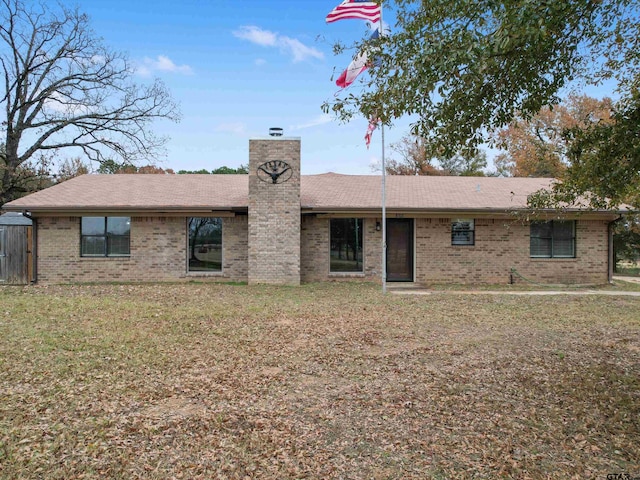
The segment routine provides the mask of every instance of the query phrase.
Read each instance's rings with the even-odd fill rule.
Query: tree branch
[[[0,0],[0,53],[0,61],[6,90],[0,93],[0,104],[4,103],[6,134],[4,145],[7,166],[14,170],[39,152],[79,147],[90,159],[99,161],[115,155],[128,162],[157,155],[167,139],[154,136],[150,128],[155,119],[179,120],[179,113],[165,86],[158,80],[147,86],[137,85],[133,80],[133,72],[125,55],[111,51],[95,35],[90,28],[87,17],[78,11],[41,4],[26,8],[23,0]],[[8,188],[9,180],[5,172],[1,179],[1,188]],[[31,140],[25,145],[25,137]]]

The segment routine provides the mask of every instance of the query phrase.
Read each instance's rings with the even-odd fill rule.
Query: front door
[[[413,219],[387,219],[387,281],[394,282],[412,282],[414,266],[413,263]]]

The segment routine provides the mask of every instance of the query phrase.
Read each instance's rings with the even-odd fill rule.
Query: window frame
[[[339,217],[337,218],[329,218],[329,243],[328,247],[329,261],[329,275],[363,275],[365,272],[365,258],[364,251],[365,234],[364,236],[365,221],[364,217]],[[333,229],[333,222],[341,221],[346,222],[355,220],[355,231],[359,233],[357,235],[360,237],[356,239],[356,251],[355,265],[360,266],[359,269],[334,269],[333,252],[334,239],[332,235]]]
[[[84,216],[80,218],[80,256],[84,258],[129,258],[131,254],[131,217],[125,216]],[[89,218],[104,219],[104,226],[101,234],[83,234],[83,220]],[[115,219],[113,218],[123,219],[127,219],[129,227],[127,235],[118,235],[109,233],[109,219]],[[84,250],[84,238],[93,238],[104,239],[103,253],[86,253]],[[128,253],[109,253],[113,238],[114,239],[124,239],[125,237],[127,241],[127,249]]]
[[[190,216],[185,219],[187,251],[186,252],[186,271],[188,275],[220,275],[223,273],[224,265],[224,221],[223,217],[215,216]],[[202,218],[218,219],[220,231],[220,265],[219,269],[203,269],[199,270],[195,269],[192,270],[191,261],[191,251],[192,247],[191,240],[191,230],[190,223],[191,219],[199,219]],[[197,243],[193,245],[194,250],[197,245]]]
[[[534,221],[530,223],[530,229],[529,233],[530,241],[530,258],[539,259],[573,259],[577,258],[577,220],[549,220],[547,221]],[[560,240],[560,231],[556,232],[557,224],[567,225],[565,224],[571,224],[571,255],[556,253],[555,243]],[[533,254],[532,244],[536,240],[544,240],[549,242],[550,255],[540,254]],[[546,236],[534,235],[534,228],[539,225],[549,225],[550,229],[550,236]],[[565,241],[567,238],[563,238]]]
[[[475,219],[471,218],[459,218],[451,220],[451,246],[475,246]],[[468,233],[469,237],[467,241],[460,241],[455,237],[459,237],[463,233]],[[465,229],[456,229],[456,225],[461,225],[464,224],[469,224],[471,228]]]

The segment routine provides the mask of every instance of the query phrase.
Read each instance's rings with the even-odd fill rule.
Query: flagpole
[[[387,233],[386,210],[386,174],[385,151],[385,130],[384,123],[381,123],[381,145],[382,187],[382,192],[381,196],[382,200],[382,293],[386,295],[387,289]],[[380,7],[379,38],[383,38],[383,13],[382,4],[381,2]]]
[[[386,176],[385,153],[385,136],[384,123],[381,126],[382,153],[381,157],[382,171],[382,290],[383,294],[387,292],[387,243],[386,236],[387,238],[386,217]]]

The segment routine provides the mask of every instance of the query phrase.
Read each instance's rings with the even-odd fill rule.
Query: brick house
[[[300,175],[300,139],[283,137],[249,140],[249,175],[84,175],[9,203],[2,208],[9,211],[28,212],[34,220],[36,282],[47,283],[119,281],[169,281],[199,279],[297,285],[301,282],[353,279],[381,281],[382,269],[381,184],[380,175]],[[566,210],[560,217],[555,211],[528,219],[526,205],[528,195],[549,185],[549,179],[526,178],[386,176],[387,233],[387,280],[423,283],[506,283],[526,278],[542,283],[602,284],[610,280],[612,272],[611,224],[618,216],[616,212]]]

